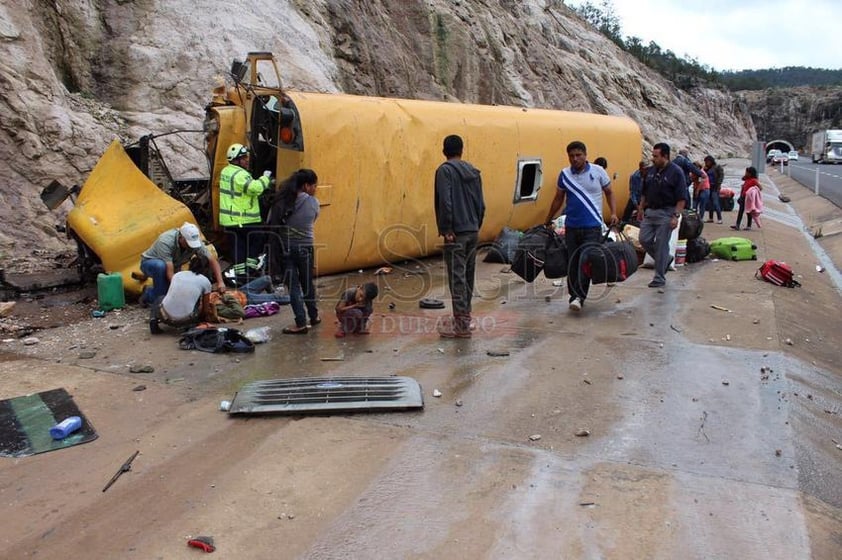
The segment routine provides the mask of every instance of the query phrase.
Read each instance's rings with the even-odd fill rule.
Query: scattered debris
[[[591,507],[595,506],[595,503],[593,502],[580,502],[579,505],[585,507]]]
[[[581,429],[574,433],[576,437],[587,437],[590,435],[590,431],[586,429]]]
[[[344,361],[344,355],[338,355],[340,356],[330,357],[321,357],[320,360],[326,362],[340,361]]]
[[[701,422],[697,433],[703,436],[707,442],[710,442],[709,438],[706,434],[704,427],[707,419],[708,413],[705,411],[702,412]],[[693,399],[694,401],[697,399]]]
[[[782,193],[778,195],[779,200],[784,203],[787,203],[791,202],[791,198],[790,197]]]
[[[534,434],[529,436],[529,440],[532,441],[537,441],[541,439],[543,437],[539,434]]]
[[[552,299],[550,295],[546,295],[544,299],[545,299],[545,302],[551,302]]]
[[[13,301],[9,301],[5,302],[0,302],[0,317],[5,317],[9,315],[13,309],[16,303]]]
[[[229,411],[231,407],[231,401],[227,400],[221,400],[219,406],[219,410],[225,412]]]
[[[794,344],[791,338],[786,338],[784,342],[788,345],[790,346],[794,345]]]
[[[712,308],[717,310],[724,311],[729,313],[732,312],[730,309],[718,305],[712,304],[711,307]]]
[[[671,324],[670,327],[673,330],[678,333],[681,333],[682,331],[682,329]]]
[[[187,541],[187,546],[198,548],[202,550],[207,553],[211,553],[215,551],[213,537],[209,536],[197,536]]]
[[[102,490],[103,493],[107,491],[117,480],[122,474],[131,470],[133,460],[136,458],[139,453],[139,450],[137,450],[123,463],[113,477],[109,481],[106,485]]]
[[[623,374],[619,374],[615,377],[619,380],[623,380],[624,379],[624,375]]]
[[[782,454],[782,450],[780,449],[776,449],[775,452],[775,456],[780,457]]]
[[[731,385],[730,384],[729,380],[725,379],[722,380],[722,385],[729,386],[727,385]]]
[[[592,383],[589,379],[585,378],[584,380],[583,378],[583,382],[588,385],[591,385]]]
[[[394,310],[396,307],[396,306],[395,302],[390,302],[388,305],[388,309],[390,310]]]
[[[93,351],[82,351],[78,354],[79,359],[90,359],[95,357],[97,352]]]
[[[460,407],[464,406],[463,405],[463,401],[461,399],[457,399],[455,402],[455,406]]]
[[[149,365],[132,365],[128,368],[130,373],[152,373],[155,371],[153,366]]]
[[[419,302],[419,307],[426,309],[442,309],[446,307],[444,301],[434,298],[422,298]]]
[[[820,265],[816,265],[816,271],[820,273],[823,273],[825,270],[825,268]],[[0,313],[0,316],[2,316],[2,313]]]
[[[759,319],[755,319],[751,322],[756,325],[757,324],[759,324]]]
[[[730,334],[726,334],[725,336],[725,340],[730,342],[731,338]]]
[[[148,388],[144,385],[136,385],[132,390],[132,391],[137,392],[143,391],[147,389]]]
[[[382,267],[377,269],[374,273],[374,275],[384,275],[391,274],[394,270],[390,267]]]
[[[38,344],[41,341],[36,337],[27,337],[22,341],[25,346],[29,346]]]
[[[437,390],[439,389],[434,389],[432,393],[433,397],[438,398],[440,398],[442,395],[441,391]]]
[[[509,351],[501,350],[487,350],[487,355],[491,357],[506,357],[510,356],[510,352]]]
[[[553,280],[552,282],[552,286],[556,287],[560,287],[565,285],[565,281],[563,280]]]

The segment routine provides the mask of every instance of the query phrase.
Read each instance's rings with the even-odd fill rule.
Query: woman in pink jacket
[[[745,229],[750,229],[752,218],[755,223],[758,230],[761,228],[761,224],[760,215],[763,210],[763,206],[761,190],[762,188],[759,182],[757,181],[750,185],[745,194],[745,211],[748,217],[748,227]]]
[[[747,221],[747,226],[745,230],[751,231],[752,214],[746,212],[746,195],[748,190],[756,186],[759,194],[760,185],[756,168],[752,166],[746,168],[744,176],[742,177],[743,183],[738,201],[739,207],[735,225],[729,226],[731,229],[740,230],[740,226],[744,212],[746,213]],[[759,203],[762,205],[762,201]]]

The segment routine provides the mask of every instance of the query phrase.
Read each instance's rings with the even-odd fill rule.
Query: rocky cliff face
[[[209,90],[223,78],[233,58],[253,50],[272,50],[280,58],[286,88],[550,108],[629,116],[639,124],[645,138],[642,154],[657,140],[690,147],[694,155],[746,154],[755,132],[744,100],[716,90],[682,92],[623,52],[576,17],[560,0],[287,0],[261,4],[239,0],[208,0],[199,6],[187,0],[54,0],[0,5],[0,156],[7,165],[0,166],[0,254],[9,267],[10,258],[68,250],[69,244],[55,228],[63,219],[42,206],[37,194],[51,179],[80,184],[110,141],[117,137],[128,140],[150,132],[199,128]],[[201,139],[173,136],[165,142],[173,154],[169,160],[176,175],[202,172]]]
[[[783,139],[789,141],[796,149],[809,148],[812,132],[823,129],[842,128],[842,87],[814,87],[780,88],[757,91],[738,92],[737,97],[743,101],[751,114],[758,134],[758,138],[770,142]]]

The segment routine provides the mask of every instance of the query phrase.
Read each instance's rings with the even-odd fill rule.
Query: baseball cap
[[[195,249],[201,247],[202,243],[199,230],[197,226],[186,221],[179,229],[180,234],[185,240],[188,246]]]

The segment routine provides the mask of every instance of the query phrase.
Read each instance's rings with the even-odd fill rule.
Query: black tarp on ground
[[[92,441],[98,437],[93,427],[64,388],[59,388],[39,393],[0,401],[0,457],[23,457]],[[53,440],[49,432],[50,428],[70,416],[79,416],[82,421],[81,428],[62,440]]]

